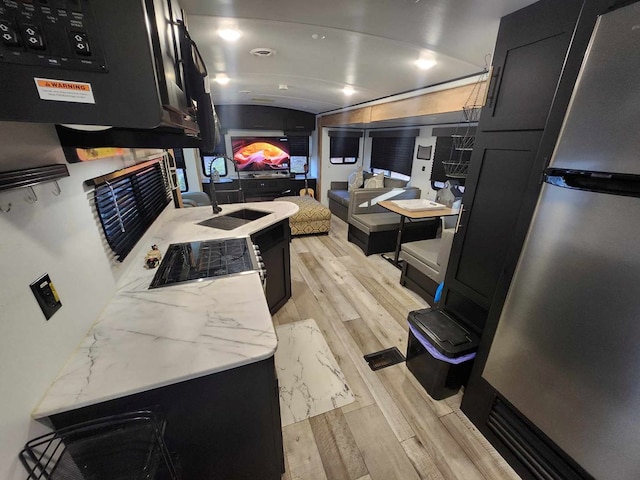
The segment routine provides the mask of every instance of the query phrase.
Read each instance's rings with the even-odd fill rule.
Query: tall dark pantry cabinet
[[[495,49],[486,102],[481,113],[463,199],[463,209],[446,276],[441,308],[482,337],[471,376],[462,401],[462,410],[501,453],[524,479],[589,478],[585,472],[504,400],[482,376],[483,370],[504,302],[535,207],[542,183],[542,173],[551,156],[597,16],[623,3],[615,0],[543,0],[502,18]]]

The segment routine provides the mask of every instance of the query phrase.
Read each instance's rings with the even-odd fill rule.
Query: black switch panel
[[[82,32],[71,32],[70,37],[72,46],[76,54],[81,55],[87,56],[91,56],[91,49],[89,41],[86,33]]]
[[[30,287],[41,309],[47,320],[51,318],[56,311],[60,309],[62,305],[58,295],[48,274],[45,274],[30,285]]]
[[[28,48],[36,50],[44,50],[46,47],[44,39],[41,31],[39,27],[32,25],[27,24],[22,26],[22,31],[25,43]]]
[[[19,37],[12,24],[5,20],[0,20],[0,35],[3,44],[9,47],[18,47],[21,45]]]
[[[99,19],[95,15],[91,4],[99,0],[0,0],[0,64],[5,63],[50,67],[55,69],[106,72],[108,71],[98,23]]]

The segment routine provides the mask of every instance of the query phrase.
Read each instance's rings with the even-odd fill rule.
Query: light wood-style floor
[[[408,312],[428,306],[421,298],[398,284],[400,272],[378,255],[365,257],[357,247],[347,242],[347,224],[334,216],[329,236],[295,237],[291,243],[292,298],[274,317],[274,323],[281,324],[311,318],[315,319],[356,397],[355,403],[283,428],[286,463],[285,480],[425,480],[429,479],[496,480],[519,478],[459,409],[461,394],[442,401],[432,400],[402,363],[373,373],[363,359],[364,354],[395,346],[404,354],[408,337],[406,319]]]

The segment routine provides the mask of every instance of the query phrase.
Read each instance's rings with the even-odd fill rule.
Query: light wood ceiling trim
[[[479,84],[480,91],[477,95],[474,91],[476,84],[471,84],[439,91],[409,98],[356,109],[324,116],[319,118],[319,128],[355,125],[361,126],[373,122],[393,120],[461,111],[463,106],[470,102],[470,99],[477,98],[482,105],[486,94],[486,80]]]
[[[371,119],[371,111],[372,107],[364,107],[356,109],[320,117],[320,127],[342,126],[346,125],[364,123],[370,123]]]
[[[477,84],[471,84],[463,86],[426,94],[419,96],[377,105],[371,107],[371,122],[389,120],[412,117],[461,111],[463,106],[477,96],[474,90]],[[485,98],[486,81],[480,84],[480,91],[477,97],[480,102]]]

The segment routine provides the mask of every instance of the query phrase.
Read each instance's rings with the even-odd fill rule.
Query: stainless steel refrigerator
[[[545,180],[535,214],[502,312],[483,376],[498,392],[593,477],[597,479],[640,480],[640,4],[633,4],[602,16],[596,25]]]

